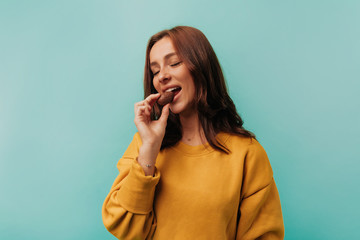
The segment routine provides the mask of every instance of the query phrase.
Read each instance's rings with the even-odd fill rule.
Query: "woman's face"
[[[165,91],[170,91],[174,92],[174,98],[170,106],[171,111],[176,114],[191,114],[194,110],[194,105],[195,89],[194,82],[189,70],[184,63],[178,56],[171,40],[169,37],[165,37],[155,43],[151,50],[149,55],[150,59],[150,66],[154,76],[153,80],[153,84],[156,90],[162,95]]]

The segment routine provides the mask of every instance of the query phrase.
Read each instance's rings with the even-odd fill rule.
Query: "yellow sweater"
[[[118,163],[119,174],[114,183],[103,205],[102,213],[104,225],[115,236],[120,239],[192,240],[231,239],[284,239],[284,229],[280,201],[269,160],[263,148],[256,140],[223,133],[217,135],[218,139],[232,151],[229,155],[212,149],[209,145],[191,146],[180,142],[175,146],[164,150],[159,153],[156,162],[156,170],[154,176],[146,176],[136,160],[141,144],[140,135],[136,133],[130,145]]]

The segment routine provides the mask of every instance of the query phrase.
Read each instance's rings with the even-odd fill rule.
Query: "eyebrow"
[[[165,55],[164,59],[168,59],[173,56],[176,55],[174,56],[178,55],[174,52],[170,53],[166,55]],[[155,60],[155,62],[152,62],[150,63],[150,67],[158,64],[157,63]]]

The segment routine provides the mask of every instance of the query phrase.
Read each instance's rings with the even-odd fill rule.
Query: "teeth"
[[[170,88],[165,91],[166,92],[170,92],[180,87],[173,87],[175,88]]]

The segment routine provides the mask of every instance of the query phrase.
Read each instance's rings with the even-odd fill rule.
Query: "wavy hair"
[[[189,70],[193,78],[195,87],[195,102],[198,112],[199,121],[203,129],[206,139],[212,148],[229,154],[229,150],[216,137],[217,133],[224,132],[250,138],[255,138],[255,135],[243,128],[243,120],[239,115],[233,102],[228,93],[223,73],[217,57],[211,45],[205,35],[199,30],[195,28],[187,26],[178,26],[171,29],[164,30],[154,35],[149,39],[146,51],[146,56],[144,76],[144,98],[157,92],[153,84],[153,74],[150,67],[150,52],[155,43],[165,37],[169,37],[171,40],[179,57],[184,63]],[[165,135],[162,144],[161,149],[173,146],[182,139],[182,129],[178,114],[170,113],[168,120]],[[158,119],[160,112],[160,106],[156,104],[152,111],[152,119]]]

